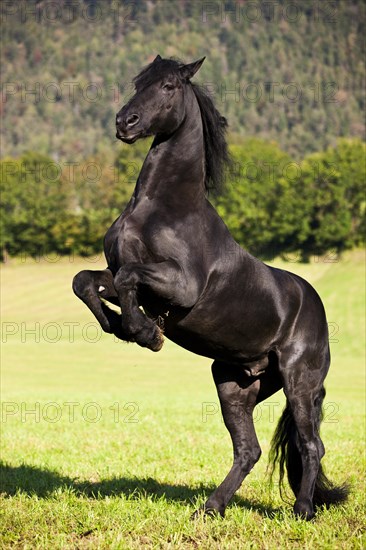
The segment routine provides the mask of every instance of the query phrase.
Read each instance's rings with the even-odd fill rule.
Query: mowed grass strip
[[[319,511],[316,521],[310,523],[294,520],[291,509],[292,496],[287,504],[281,501],[276,485],[270,489],[266,475],[267,455],[271,437],[284,402],[281,391],[257,408],[255,421],[263,455],[227,510],[226,518],[190,520],[190,515],[229,471],[232,455],[230,438],[222,422],[208,359],[192,355],[167,341],[162,351],[154,354],[135,345],[116,342],[112,336],[101,334],[92,315],[71,292],[71,279],[78,270],[104,268],[103,262],[71,258],[53,262],[12,261],[2,269],[2,394],[1,547],[6,548],[211,548],[225,549],[254,548],[362,548],[365,519],[364,485],[365,461],[364,373],[364,252],[356,251],[339,258],[333,256],[306,264],[275,262],[280,266],[303,275],[312,282],[324,300],[331,331],[332,366],[327,381],[327,393],[322,433],[327,452],[323,462],[329,477],[336,482],[349,481],[353,489],[346,506]]]

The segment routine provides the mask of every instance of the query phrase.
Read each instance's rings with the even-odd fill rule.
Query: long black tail
[[[302,466],[301,455],[298,449],[298,434],[295,422],[288,401],[279,421],[271,443],[271,447],[269,456],[270,470],[272,479],[277,463],[279,467],[279,485],[281,497],[283,498],[283,484],[286,466],[288,480],[291,488],[295,495],[298,494],[302,477]],[[339,504],[346,501],[349,493],[349,488],[346,484],[336,487],[326,476],[320,464],[318,476],[316,482],[313,499],[314,506],[318,506],[335,504]]]

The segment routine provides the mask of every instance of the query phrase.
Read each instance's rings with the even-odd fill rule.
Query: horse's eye
[[[170,91],[174,89],[174,85],[171,83],[167,83],[163,85],[163,90],[168,91]]]

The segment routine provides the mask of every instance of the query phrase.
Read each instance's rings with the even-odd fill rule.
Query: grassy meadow
[[[190,520],[191,514],[228,472],[232,458],[231,441],[220,416],[215,388],[210,374],[210,360],[191,354],[167,341],[160,353],[156,354],[132,344],[124,344],[101,332],[93,316],[71,291],[71,279],[80,270],[104,267],[103,259],[58,258],[12,260],[2,268],[1,511],[1,548],[117,548],[257,549],[292,548],[351,549],[364,547],[365,505],[365,429],[364,252],[355,251],[340,258],[331,256],[315,259],[309,264],[279,261],[275,264],[300,274],[312,282],[325,302],[330,329],[332,365],[326,384],[325,416],[322,433],[327,453],[323,460],[328,476],[336,482],[348,481],[352,488],[349,502],[342,507],[319,511],[315,521],[307,523],[292,517],[292,496],[287,503],[281,500],[276,485],[270,488],[266,474],[267,457],[270,441],[284,402],[281,391],[257,408],[256,427],[263,455],[227,509],[225,518]]]

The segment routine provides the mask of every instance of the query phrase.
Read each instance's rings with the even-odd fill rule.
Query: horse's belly
[[[207,323],[203,322],[196,324],[189,320],[189,316],[173,326],[166,325],[166,336],[177,344],[194,353],[218,360],[239,363],[243,364],[248,363],[248,369],[259,373],[262,369],[262,363],[256,363],[262,358],[267,356],[268,352],[275,347],[275,336],[276,332],[275,328],[259,331],[251,330],[244,322],[242,327],[233,324],[229,324],[219,327],[213,323]]]

